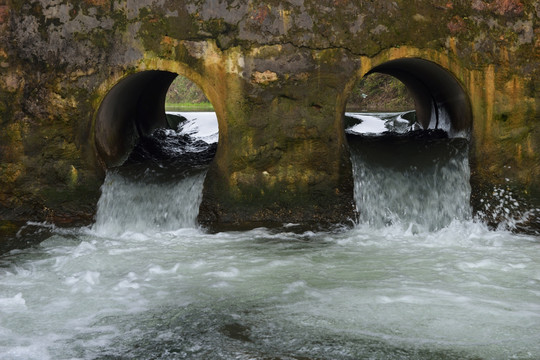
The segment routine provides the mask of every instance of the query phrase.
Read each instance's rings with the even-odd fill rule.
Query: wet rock
[[[250,335],[250,328],[239,323],[230,323],[222,326],[221,331],[223,334],[232,339],[238,340],[246,342],[251,342]]]
[[[344,115],[344,128],[347,129],[348,129],[362,123],[362,119],[361,119],[357,117]]]
[[[51,236],[53,228],[52,224],[31,223],[27,223],[20,221],[10,221],[0,220],[0,256],[14,250],[19,250],[38,245],[41,242]]]
[[[179,130],[180,128],[187,120],[185,117],[177,114],[173,114],[167,113],[166,116],[168,126],[170,129]]]

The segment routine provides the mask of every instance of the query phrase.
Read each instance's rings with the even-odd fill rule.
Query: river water
[[[286,224],[281,230],[255,229],[250,231],[209,234],[197,226],[196,219],[205,171],[204,165],[170,175],[163,165],[142,167],[136,165],[108,173],[94,226],[61,230],[49,224],[33,224],[49,230],[52,236],[32,248],[12,251],[0,257],[0,359],[540,359],[540,236],[514,234],[506,230],[491,230],[471,217],[468,201],[470,192],[466,140],[458,139],[417,138],[413,141],[396,134],[380,142],[375,135],[356,139],[350,135],[353,164],[356,177],[356,199],[361,215],[358,224],[326,232],[294,232],[295,224]],[[211,144],[218,136],[198,115],[200,121],[188,123],[182,130]],[[204,152],[199,142],[190,152]],[[373,132],[385,130],[378,124]]]

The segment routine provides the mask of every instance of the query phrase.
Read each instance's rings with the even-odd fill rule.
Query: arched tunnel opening
[[[407,120],[416,122],[420,130],[442,130],[450,137],[469,137],[472,124],[472,111],[468,96],[459,82],[451,73],[439,65],[430,61],[416,58],[405,58],[389,61],[374,67],[359,80],[351,93],[349,101],[354,101],[354,97],[363,96],[367,102],[378,95],[371,92],[387,93],[380,96],[378,107],[369,109],[347,106],[349,110],[364,112],[368,110],[385,110],[385,112],[400,111],[414,109],[414,115],[409,116]]]
[[[122,165],[130,154],[139,139],[150,134],[155,129],[167,126],[164,108],[166,94],[176,74],[164,71],[144,71],[127,77],[114,86],[104,98],[99,108],[95,123],[95,138],[96,148],[99,156],[107,168]]]
[[[138,163],[158,164],[158,168],[170,167],[183,168],[196,167],[210,162],[214,155],[217,146],[218,128],[215,113],[204,114],[208,110],[212,111],[212,107],[201,88],[188,78],[172,72],[152,70],[129,75],[116,84],[104,98],[98,110],[95,122],[95,141],[97,153],[105,168],[128,167]],[[171,105],[182,105],[183,107],[165,111]],[[204,107],[197,106],[202,101]]]
[[[472,112],[469,100],[463,88],[458,81],[451,73],[440,66],[430,61],[414,58],[407,58],[389,61],[373,68],[366,75],[377,73],[385,74],[395,77],[406,86],[414,100],[417,120],[423,129],[441,129],[447,132],[451,137],[460,136],[467,136],[472,126]]]
[[[447,226],[454,220],[471,217],[470,199],[469,139],[472,122],[471,107],[466,93],[456,78],[444,68],[428,60],[407,58],[389,61],[374,67],[359,80],[351,93],[364,96],[366,100],[377,97],[376,93],[381,87],[388,86],[387,93],[393,93],[393,97],[387,95],[386,107],[378,111],[348,107],[344,117],[344,124],[351,155],[355,180],[355,199],[360,221],[371,225],[382,226],[398,222],[411,225],[411,231],[433,230]],[[398,108],[388,104],[399,104]]]
[[[101,191],[96,218],[96,227],[113,231],[139,231],[144,232],[149,230],[170,231],[181,228],[195,226],[206,172],[216,153],[219,134],[215,112],[194,111],[184,100],[190,98],[187,93],[195,93],[206,101],[203,90],[190,80],[172,72],[164,71],[145,71],[127,76],[115,85],[104,98],[98,110],[95,121],[95,142],[98,157],[107,171]],[[177,108],[167,111],[168,102],[183,103],[184,108]]]
[[[355,134],[379,134],[385,132],[404,132],[421,126],[417,123],[414,99],[405,85],[398,79],[389,75],[378,73],[372,73],[365,76],[356,83],[349,96],[347,104],[344,125],[348,133]]]

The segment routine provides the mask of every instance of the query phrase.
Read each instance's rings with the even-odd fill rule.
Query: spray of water
[[[354,141],[351,147],[353,167],[355,179],[355,198],[360,217],[360,223],[366,223],[374,227],[380,227],[399,224],[403,227],[414,232],[423,231],[433,231],[448,226],[453,220],[466,220],[471,218],[471,211],[469,203],[470,192],[468,156],[468,145],[464,139],[422,139],[411,142],[408,138],[385,136],[381,137],[361,138]]]
[[[149,183],[138,181],[133,181],[115,172],[109,172],[102,187],[102,195],[98,203],[98,210],[94,227],[94,231],[99,234],[121,234],[125,232],[150,232],[174,230],[184,228],[197,227],[196,220],[201,199],[202,188],[205,172],[200,172],[196,175],[190,176],[178,181],[167,183]]]

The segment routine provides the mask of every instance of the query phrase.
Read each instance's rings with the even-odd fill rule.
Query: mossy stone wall
[[[95,147],[94,122],[99,105],[110,89],[129,74],[147,70],[163,70],[185,75],[200,85],[218,112],[221,142],[206,182],[202,221],[237,222],[252,213],[251,221],[284,220],[286,210],[297,204],[297,221],[322,220],[353,216],[350,162],[340,120],[352,84],[375,66],[392,59],[418,57],[435,62],[453,74],[471,98],[473,117],[471,162],[475,183],[482,187],[510,183],[523,197],[540,192],[540,5],[535,0],[476,0],[471,2],[446,0],[391,1],[321,0],[183,0],[145,0],[127,1],[105,0],[0,0],[0,219],[28,219],[62,221],[91,221],[105,169]]]

